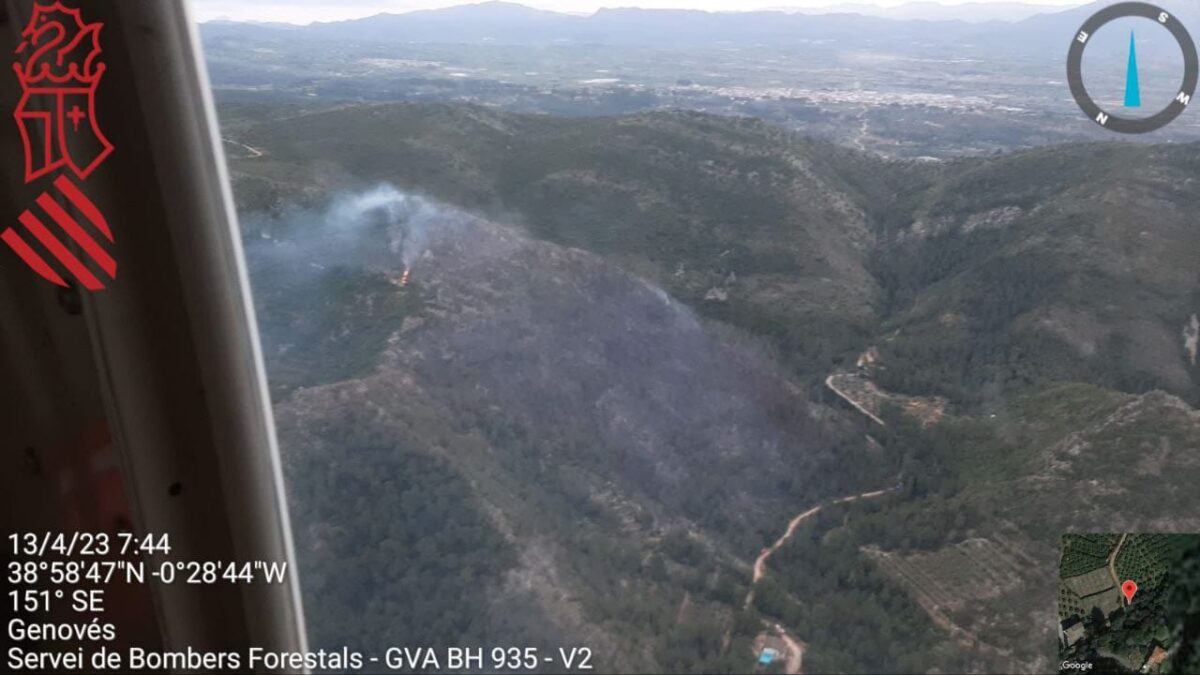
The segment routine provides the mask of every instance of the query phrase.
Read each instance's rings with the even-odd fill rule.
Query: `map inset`
[[[1060,672],[1121,673],[1194,673],[1200,671],[1200,534],[1157,534],[1109,533],[1063,535],[1059,570]]]

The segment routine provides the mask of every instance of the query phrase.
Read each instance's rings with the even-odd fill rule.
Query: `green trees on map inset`
[[[1064,548],[1060,570],[1060,576],[1064,578],[1078,575],[1106,565],[1108,556],[1119,539],[1119,535],[1111,534],[1081,534],[1064,537],[1063,544]]]
[[[1190,543],[1189,538],[1166,534],[1137,534],[1128,536],[1115,561],[1116,572],[1119,579],[1132,579],[1138,584],[1139,592],[1157,587],[1168,570],[1177,564],[1184,548]]]

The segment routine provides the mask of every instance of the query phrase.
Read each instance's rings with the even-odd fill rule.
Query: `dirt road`
[[[789,655],[785,665],[785,672],[789,675],[799,675],[802,671],[803,646],[786,632],[779,624],[775,624],[775,628],[780,638],[787,644],[789,651]]]
[[[744,607],[749,607],[753,599],[754,593],[754,586],[762,577],[765,573],[765,566],[768,559],[792,537],[800,524],[821,511],[824,505],[819,505],[799,514],[790,520],[785,531],[770,547],[763,550],[754,563],[751,589],[748,593],[744,602]],[[839,504],[878,497],[897,490],[901,486],[897,485],[889,488],[834,499],[831,504]]]
[[[223,138],[224,142],[239,146],[244,149],[249,153],[249,159],[258,158],[264,156],[265,153],[263,151],[243,143]]]
[[[1127,533],[1122,533],[1120,540],[1110,555],[1108,561],[1108,567],[1112,580],[1119,590],[1123,582],[1118,577],[1115,570],[1115,561],[1119,553],[1127,538]],[[1131,604],[1129,599],[1125,599],[1125,604]],[[1126,597],[1122,592],[1122,598]]]
[[[789,523],[785,531],[772,546],[762,551],[755,562],[753,572],[753,583],[757,583],[763,576],[767,559],[772,555],[792,536],[799,525],[805,520],[819,512],[822,507],[816,506],[794,517]],[[749,606],[753,593],[753,587],[747,597],[745,606]]]
[[[744,608],[749,608],[754,600],[755,587],[764,575],[768,559],[792,537],[800,524],[820,512],[824,505],[818,505],[799,514],[790,520],[784,533],[769,547],[764,549],[756,559],[753,569],[753,581],[744,601]],[[790,650],[785,672],[791,675],[800,675],[803,655],[803,645],[787,633],[781,625],[776,623],[773,627]],[[878,497],[899,490],[900,484],[892,487],[834,499],[830,504],[839,504]]]

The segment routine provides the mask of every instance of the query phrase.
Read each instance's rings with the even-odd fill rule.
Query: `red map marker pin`
[[[1131,603],[1133,597],[1138,589],[1136,582],[1132,580],[1127,580],[1121,585],[1121,590],[1125,597],[1126,597],[1127,603]]]

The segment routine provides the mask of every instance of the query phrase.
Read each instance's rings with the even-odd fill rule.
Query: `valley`
[[[583,117],[680,109],[763,119],[783,128],[886,156],[934,161],[1069,142],[1096,141],[1108,138],[1099,126],[1081,124],[1080,113],[1065,92],[1065,54],[1072,34],[1096,5],[1044,12],[1012,20],[973,21],[887,18],[850,13],[747,12],[725,15],[694,11],[609,9],[588,17],[536,10],[502,1],[436,11],[389,15],[303,27],[209,22],[202,31],[217,98],[228,103],[338,104],[371,102],[468,103],[514,112]],[[1142,38],[1143,82],[1176,81],[1174,71],[1154,58],[1175,48],[1147,32]],[[1200,140],[1200,125],[1186,117],[1154,136],[1153,143]],[[1191,26],[1200,21],[1193,2],[1164,0],[1158,3]],[[1122,83],[1115,72],[1088,83],[1094,91],[1119,93]],[[1102,42],[1091,51],[1120,49],[1120,41]],[[1122,23],[1110,29],[1118,36],[1128,28]]]

